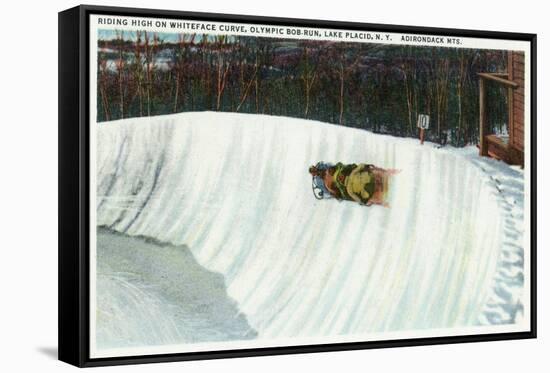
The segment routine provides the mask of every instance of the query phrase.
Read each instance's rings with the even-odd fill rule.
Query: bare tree
[[[255,75],[254,80],[255,105],[256,113],[260,113],[260,103],[262,100],[263,102],[261,113],[265,113],[269,106],[269,97],[268,93],[270,89],[265,90],[265,95],[263,87],[271,85],[270,79],[260,79],[260,75],[262,71],[267,71],[272,68],[274,48],[272,39],[258,38],[256,45],[256,52],[258,68]]]
[[[407,119],[409,127],[409,134],[414,135],[415,116],[418,111],[417,90],[416,84],[417,80],[417,56],[413,55],[412,47],[407,47],[407,54],[401,64],[401,69],[403,73],[403,79],[405,91],[405,95],[407,104]]]
[[[249,95],[252,84],[257,81],[258,65],[259,53],[257,49],[252,53],[250,49],[249,46],[239,42],[239,56],[240,54],[239,63],[239,77],[240,87],[239,102],[237,106],[235,111],[239,113],[239,111]],[[250,70],[248,58],[252,57],[252,54],[254,55],[254,61]],[[251,71],[247,78],[247,71],[251,70]]]
[[[216,36],[216,42],[215,40],[216,48],[216,69],[217,73],[216,90],[216,110],[219,111],[221,107],[221,102],[223,93],[226,87],[227,80],[229,71],[232,64],[231,57],[231,49],[226,35],[222,35],[220,36]]]
[[[124,57],[124,39],[123,31],[116,30],[115,33],[117,42],[118,54],[118,58],[116,62],[116,67],[118,80],[119,98],[119,103],[120,119],[124,119],[124,86],[125,86],[123,77],[124,73],[125,65],[126,65]]]
[[[136,31],[136,39],[134,51],[135,62],[134,67],[134,79],[136,82],[136,86],[137,94],[139,102],[139,117],[143,116],[143,79],[144,81],[142,54],[141,55],[142,44],[141,46],[142,38],[142,31]]]
[[[188,35],[184,34],[179,34],[178,39],[177,48],[175,52],[175,62],[172,68],[174,72],[175,78],[175,85],[173,107],[173,112],[177,112],[180,95],[181,88],[184,84],[185,75],[187,70],[190,65],[188,60],[189,56],[189,49],[192,44],[194,44],[194,40],[197,34],[192,34]]]
[[[430,67],[430,73],[431,77],[429,79],[430,89],[432,93],[434,100],[436,115],[437,136],[440,141],[441,139],[442,133],[447,112],[450,71],[450,61],[448,56],[442,55],[443,51],[436,51],[436,49],[432,49],[432,57]]]
[[[458,134],[463,137],[464,144],[468,141],[466,126],[464,122],[464,105],[466,85],[468,84],[471,69],[477,58],[477,53],[473,50],[457,49],[457,58],[458,62],[457,75],[457,83],[456,87],[457,93],[458,115]]]
[[[144,39],[146,79],[145,83],[146,87],[147,105],[147,115],[150,116],[151,114],[152,100],[154,79],[155,59],[156,54],[158,50],[159,42],[159,37],[155,32],[153,35],[153,40],[152,44],[148,33],[144,30]]]
[[[204,92],[205,105],[208,110],[212,110],[214,106],[213,107],[212,79],[213,81],[212,75],[214,54],[209,41],[210,35],[206,34],[201,35],[201,40],[200,47],[198,51],[200,58],[200,80],[202,84]]]
[[[350,75],[354,72],[362,58],[364,51],[359,44],[356,48],[350,48],[348,44],[333,44],[334,56],[333,56],[336,63],[336,69],[339,82],[339,124],[344,125],[345,98],[345,88]]]
[[[101,58],[101,54],[98,54],[99,75],[99,88],[103,109],[105,116],[105,120],[108,121],[110,120],[110,115],[109,104],[107,96],[106,88],[108,76],[107,65],[107,60]]]
[[[309,46],[312,43],[306,43],[303,47],[302,57],[302,61],[303,67],[301,77],[303,84],[305,100],[304,117],[308,118],[310,108],[311,92],[314,85],[318,77],[317,69],[319,65],[319,58],[318,48],[313,48]]]

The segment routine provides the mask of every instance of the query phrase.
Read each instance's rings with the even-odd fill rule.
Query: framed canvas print
[[[89,6],[81,6],[59,13],[59,358],[76,366],[90,366],[511,339],[535,338],[536,120],[536,35],[526,34]]]

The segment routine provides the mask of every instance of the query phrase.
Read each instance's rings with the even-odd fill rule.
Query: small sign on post
[[[417,123],[417,127],[420,128],[420,141],[421,145],[423,145],[424,139],[425,130],[430,128],[429,127],[429,123],[430,119],[429,115],[425,114],[419,114],[418,117]]]

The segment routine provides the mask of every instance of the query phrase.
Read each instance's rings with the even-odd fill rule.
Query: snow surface
[[[113,232],[104,228],[99,228],[97,234],[97,322],[100,327],[96,336],[96,347],[102,349],[148,346],[238,339],[242,340],[254,338],[256,334],[247,323],[244,315],[239,313],[236,302],[227,296],[223,277],[218,273],[207,271],[196,262],[193,256],[185,246],[172,246],[141,237],[132,237]]]
[[[260,338],[306,337],[516,323],[522,315],[523,263],[523,171],[496,161],[478,157],[476,149],[437,148],[432,144],[392,137],[313,121],[258,115],[202,112],[105,122],[97,126],[97,225],[132,236],[143,236],[174,245],[186,245],[203,268],[223,274],[227,290]],[[308,167],[320,161],[374,164],[381,167],[401,169],[391,185],[390,208],[361,206],[356,203],[314,199]],[[163,289],[156,289],[157,297],[163,298]],[[98,323],[98,334],[106,324]]]

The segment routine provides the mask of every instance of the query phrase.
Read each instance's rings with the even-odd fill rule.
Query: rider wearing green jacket
[[[364,205],[379,204],[387,206],[386,199],[389,186],[389,177],[399,172],[396,170],[386,170],[372,165],[362,164],[344,164],[340,162],[335,165],[320,169],[314,166],[310,167],[310,173],[315,177],[322,178],[325,186],[332,196],[338,199],[354,201]]]

